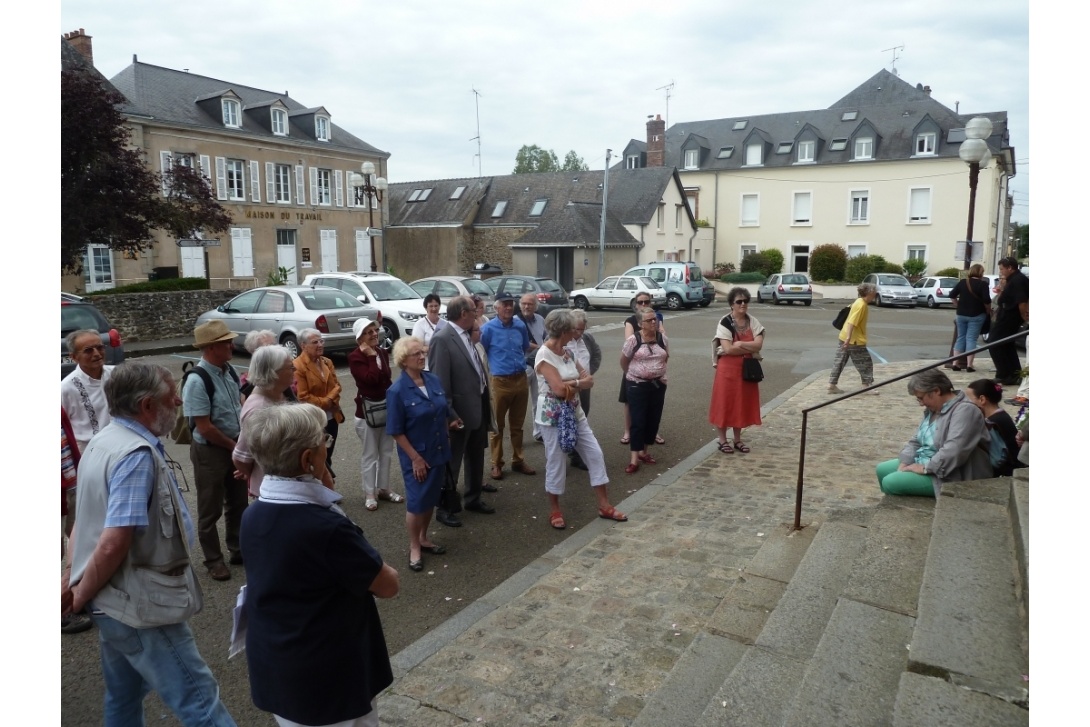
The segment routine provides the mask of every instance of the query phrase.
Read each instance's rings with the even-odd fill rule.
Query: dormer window
[[[797,151],[797,163],[813,163],[815,160],[815,154],[816,142],[813,140],[804,140],[798,142]]]
[[[329,118],[322,116],[315,116],[315,136],[318,141],[323,141],[328,142],[330,139],[330,123]]]
[[[732,127],[732,130],[736,131],[745,129],[748,123],[748,120],[735,121]]]
[[[717,157],[719,159],[729,159],[734,151],[734,146],[727,146],[720,148]]]
[[[491,218],[497,218],[502,217],[505,211],[508,201],[506,200],[502,200],[497,202],[491,214]]]
[[[271,115],[271,130],[274,135],[283,136],[288,136],[288,120],[286,111],[278,108],[273,108]]]
[[[860,137],[855,139],[853,158],[855,160],[869,160],[873,159],[873,150],[874,146],[872,137]]]
[[[925,132],[917,135],[916,139],[915,152],[916,156],[928,156],[935,155],[936,149],[937,135],[933,132]]]
[[[461,185],[456,188],[448,199],[455,200],[460,199],[466,189],[466,185]]]
[[[762,149],[763,145],[760,141],[751,143],[746,146],[745,166],[760,166],[762,163]]]
[[[234,99],[222,99],[222,110],[223,122],[226,127],[233,128],[240,128],[241,125],[240,106],[238,101]]]
[[[689,149],[684,151],[684,169],[697,169],[699,165],[699,149]]]
[[[640,158],[639,154],[634,154],[626,156],[626,169],[634,169],[639,168],[639,164]]]
[[[534,217],[538,217],[542,215],[548,201],[547,199],[540,199],[535,201],[528,216]]]

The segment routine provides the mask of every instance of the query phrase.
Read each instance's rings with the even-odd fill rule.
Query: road
[[[402,578],[399,597],[378,602],[390,654],[396,653],[474,601],[597,516],[586,472],[571,470],[563,506],[569,529],[563,532],[550,528],[543,485],[544,449],[527,436],[526,458],[539,474],[528,477],[507,472],[496,494],[485,497],[498,511],[493,515],[462,513],[463,527],[455,529],[433,524],[432,537],[449,548],[446,556],[425,556],[425,571],[415,574],[407,568],[408,547],[403,508],[384,502],[376,512],[365,511],[357,464],[361,447],[351,424],[350,405],[356,390],[343,357],[334,358],[344,390],[342,405],[349,413],[349,423],[343,424],[334,455],[338,489],[345,494],[345,510]],[[668,393],[661,431],[667,444],[653,449],[659,465],[642,467],[635,475],[624,474],[629,449],[618,442],[623,431],[622,409],[617,402],[623,310],[588,311],[588,328],[603,349],[603,364],[595,379],[589,420],[606,455],[611,501],[619,502],[716,436],[707,419],[708,398],[713,377],[709,347],[718,319],[728,311],[724,303],[713,303],[709,308],[665,313],[671,352]],[[766,327],[761,398],[764,403],[812,373],[831,366],[837,332],[829,325],[844,302],[810,306],[755,304],[750,312]],[[255,709],[250,700],[244,657],[226,661],[230,613],[243,578],[242,567],[234,567],[232,581],[215,582],[199,567],[205,597],[205,609],[191,621],[201,652],[219,680],[226,705],[240,724],[272,724],[271,718]],[[870,346],[877,362],[945,358],[954,321],[952,310],[871,308],[869,328]],[[102,684],[95,630],[62,638],[62,722],[73,725],[101,723]],[[184,494],[192,512],[197,511],[188,449],[168,441],[167,452],[182,465],[190,490]],[[154,696],[147,701],[148,721],[177,724]],[[192,355],[152,356],[180,376],[182,363]],[[842,389],[857,388],[859,378],[850,364],[841,379]],[[395,458],[393,489],[404,491]],[[981,376],[991,370],[990,362],[980,361]],[[244,354],[233,361],[240,367],[249,363]],[[760,460],[756,451],[747,461]]]

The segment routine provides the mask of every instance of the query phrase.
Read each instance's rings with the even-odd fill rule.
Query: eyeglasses
[[[427,351],[425,350],[419,350],[408,355],[413,356],[419,356],[423,357],[427,355]]]
[[[732,302],[733,305],[749,305],[749,300],[739,299]]]
[[[321,338],[317,338],[312,340],[304,345],[315,345],[324,346],[325,341]]]
[[[648,305],[650,304],[650,300],[637,300],[635,305],[645,306],[643,305]]]
[[[370,329],[366,331],[365,331],[363,335],[366,336],[378,336],[378,330],[376,329]]]
[[[101,353],[105,351],[105,346],[101,344],[98,345],[85,347],[79,352],[84,355],[90,355],[96,352]]]

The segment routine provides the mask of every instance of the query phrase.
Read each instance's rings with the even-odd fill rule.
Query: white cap
[[[352,330],[355,340],[359,341],[366,329],[370,326],[378,324],[365,316],[356,320],[353,324]]]

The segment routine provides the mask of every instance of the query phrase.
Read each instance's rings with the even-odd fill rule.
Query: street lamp
[[[984,117],[975,117],[966,124],[965,131],[966,138],[962,143],[959,150],[959,157],[969,165],[970,174],[969,179],[970,194],[968,212],[968,219],[964,260],[964,269],[968,270],[971,266],[973,230],[974,226],[976,192],[980,169],[987,168],[992,156],[986,140],[992,133],[992,122]]]
[[[381,203],[384,191],[388,188],[388,182],[384,177],[372,178],[376,170],[374,163],[370,161],[364,161],[361,166],[362,175],[354,173],[351,174],[350,185],[355,191],[355,202],[357,206],[366,204],[369,212],[369,222],[368,233],[370,245],[371,271],[377,271],[374,242],[373,201]]]

